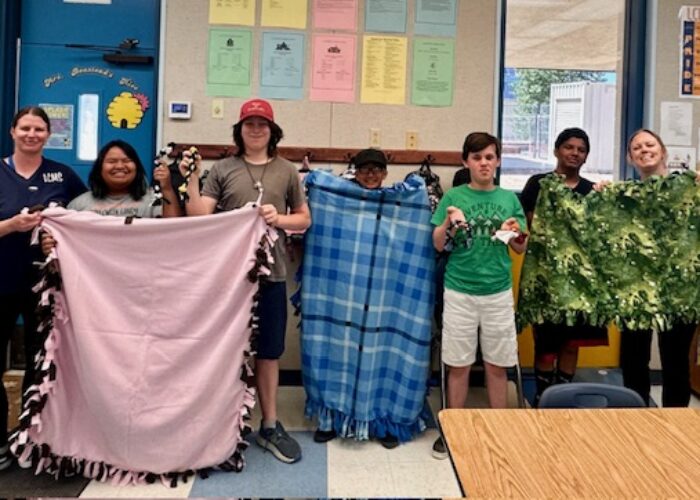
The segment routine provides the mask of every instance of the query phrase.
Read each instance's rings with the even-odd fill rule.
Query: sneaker
[[[2,446],[4,447],[0,447],[0,471],[1,471],[10,467],[12,463],[12,456],[9,452],[9,446],[7,445]]]
[[[389,449],[393,449],[397,447],[398,447],[399,443],[398,438],[390,434],[386,434],[384,437],[380,438],[380,443],[384,448]]]
[[[434,443],[432,449],[432,456],[437,459],[442,460],[448,458],[448,452],[444,441],[441,435]]]
[[[333,430],[328,431],[324,431],[318,428],[314,433],[313,440],[317,443],[325,443],[332,440],[337,437],[337,433]]]
[[[275,428],[266,429],[261,427],[256,438],[257,444],[264,449],[271,451],[274,456],[279,460],[285,463],[293,463],[301,460],[301,449],[299,445],[284,429],[281,423],[277,420]]]

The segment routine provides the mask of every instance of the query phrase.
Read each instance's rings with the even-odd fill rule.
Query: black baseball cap
[[[353,162],[356,168],[360,168],[362,166],[370,163],[378,165],[386,170],[387,166],[387,159],[384,153],[380,150],[372,148],[362,150],[355,155]]]

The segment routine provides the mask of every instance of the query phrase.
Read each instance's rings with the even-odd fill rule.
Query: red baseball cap
[[[274,115],[272,107],[270,103],[262,99],[252,99],[247,101],[241,106],[240,111],[239,122],[251,117],[255,116],[264,118],[274,123]]]

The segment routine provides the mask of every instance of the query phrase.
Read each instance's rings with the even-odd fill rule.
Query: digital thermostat
[[[191,102],[185,101],[170,101],[169,104],[168,116],[172,119],[191,119]]]

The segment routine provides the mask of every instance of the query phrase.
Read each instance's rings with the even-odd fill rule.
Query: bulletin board
[[[383,149],[407,149],[407,134],[415,133],[412,148],[427,151],[460,151],[466,133],[477,130],[494,131],[494,99],[497,58],[497,2],[490,0],[456,1],[455,36],[437,37],[426,35],[425,20],[416,19],[416,0],[407,0],[405,33],[382,33],[366,30],[365,16],[366,0],[358,0],[356,27],[354,31],[332,30],[314,27],[314,0],[307,0],[305,25],[303,29],[273,28],[261,25],[265,0],[219,0],[219,5],[256,4],[254,26],[211,24],[210,0],[168,0],[166,4],[163,93],[165,102],[182,100],[192,102],[192,117],[188,120],[170,120],[165,116],[161,141],[198,144],[231,144],[231,125],[236,122],[239,105],[248,97],[258,97],[262,87],[271,83],[261,81],[260,66],[266,44],[295,43],[303,36],[305,67],[299,96],[270,99],[275,110],[276,122],[283,128],[285,136],[281,146],[328,148],[361,148],[377,145]],[[365,35],[379,37],[383,35],[404,37],[407,45],[406,83],[403,104],[377,104],[362,102],[368,96],[362,95],[363,51],[367,46]],[[351,102],[329,102],[312,99],[312,65],[314,37],[356,35],[355,84]],[[211,29],[249,30],[252,37],[239,43],[252,45],[251,75],[248,92],[243,84],[241,97],[219,97],[212,95],[211,82],[207,82]],[[433,39],[454,41],[453,90],[450,105],[436,107],[412,104],[416,97],[410,84],[415,45]],[[270,32],[293,34],[283,42],[271,39]],[[454,166],[445,175],[450,181]],[[251,20],[237,19],[241,24]]]

